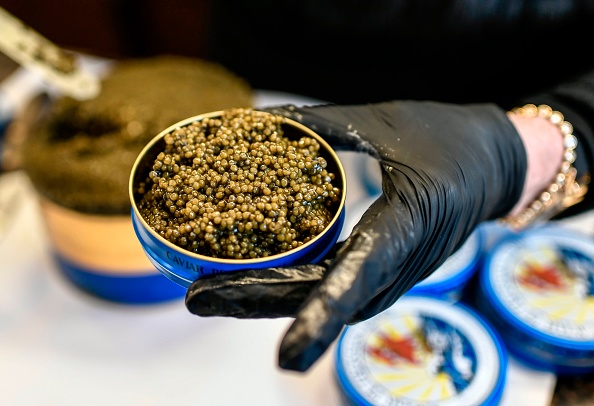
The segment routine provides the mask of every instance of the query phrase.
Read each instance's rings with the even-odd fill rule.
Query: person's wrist
[[[538,105],[529,104],[517,108],[508,113],[509,118],[516,128],[524,144],[528,163],[526,176],[522,195],[516,205],[503,221],[515,229],[520,229],[535,222],[547,220],[569,207],[581,201],[587,192],[589,177],[576,181],[577,171],[573,165],[576,157],[575,150],[578,142],[573,133],[573,126],[565,120],[563,114],[546,105]]]
[[[564,150],[563,137],[560,128],[545,118],[539,116],[529,117],[513,112],[509,112],[508,117],[516,129],[525,147],[527,158],[527,171],[523,191],[519,200],[509,214],[516,215],[536,199],[538,195],[552,183],[556,176],[562,163]]]

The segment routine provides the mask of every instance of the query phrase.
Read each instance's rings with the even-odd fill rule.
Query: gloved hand
[[[382,170],[382,194],[365,213],[346,241],[332,251],[323,263],[286,268],[244,271],[201,278],[193,283],[186,295],[186,305],[189,311],[200,316],[230,316],[244,318],[296,316],[280,345],[279,364],[282,368],[306,371],[337,337],[344,325],[369,318],[389,307],[418,281],[432,273],[460,246],[480,222],[506,215],[518,200],[523,188],[527,164],[525,149],[517,131],[500,108],[493,105],[453,105],[430,102],[399,101],[373,105],[349,106],[280,107],[269,111],[289,117],[307,126],[327,140],[337,150],[363,151],[378,159]]]

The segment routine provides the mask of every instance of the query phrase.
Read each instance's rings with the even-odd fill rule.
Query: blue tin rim
[[[438,302],[442,302],[446,305],[458,308],[467,313],[479,323],[491,338],[496,350],[499,361],[499,369],[495,385],[490,393],[483,401],[482,405],[487,406],[496,406],[499,402],[503,394],[506,385],[508,361],[508,353],[503,340],[495,328],[480,314],[468,306],[460,302],[452,303],[435,297],[422,294],[413,294],[406,297],[429,299]],[[344,364],[341,355],[342,343],[350,327],[346,326],[341,333],[334,351],[336,380],[344,394],[353,405],[360,406],[372,406],[354,387],[346,375],[344,368]],[[397,301],[393,306],[397,306]]]
[[[176,267],[164,261],[159,261],[159,256],[151,248],[148,244],[142,244],[142,248],[150,261],[155,267],[161,273],[170,280],[187,289],[195,281],[181,276],[179,272],[176,272]],[[331,241],[336,241],[341,231],[346,215],[346,210],[343,210],[338,217],[337,221],[325,236]],[[317,256],[307,262],[317,263],[322,260],[334,246],[334,244],[328,244],[321,250]],[[138,236],[138,226],[135,216],[136,216],[134,212],[132,212],[132,225]],[[269,264],[263,263],[266,267],[283,266],[275,262]]]
[[[491,394],[485,401],[485,405],[492,405],[494,406],[498,404],[503,394],[506,383],[508,362],[508,353],[502,338],[495,328],[481,315],[473,309],[462,303],[455,303],[454,305],[464,310],[475,318],[489,334],[496,349],[500,363],[500,368],[496,385]]]
[[[533,234],[549,235],[555,237],[563,234],[572,238],[581,236],[580,241],[584,238],[592,239],[592,237],[582,233],[559,226],[551,225],[545,225],[537,228],[506,236],[501,239],[486,256],[483,268],[479,276],[480,286],[485,298],[504,319],[511,326],[544,342],[562,348],[568,348],[578,350],[594,350],[594,341],[573,341],[550,335],[535,328],[525,323],[520,319],[499,300],[490,282],[491,269],[493,265],[494,259],[498,252],[504,245],[516,243]]]
[[[410,293],[427,295],[434,294],[441,294],[452,290],[463,289],[464,286],[476,271],[482,255],[483,233],[481,229],[477,228],[469,238],[476,238],[476,250],[474,254],[470,259],[468,263],[450,277],[433,283],[420,283],[411,288]]]
[[[359,392],[355,390],[348,379],[344,370],[344,365],[342,361],[342,357],[340,356],[341,346],[342,341],[347,331],[348,327],[343,329],[343,330],[339,338],[338,343],[335,350],[335,372],[337,380],[339,385],[346,397],[353,405],[360,406],[373,406],[365,400]]]
[[[181,299],[185,297],[186,289],[172,282],[158,272],[129,276],[112,275],[79,266],[55,251],[53,254],[59,266],[60,270],[69,281],[82,290],[96,297],[106,300],[126,304],[149,305]]]

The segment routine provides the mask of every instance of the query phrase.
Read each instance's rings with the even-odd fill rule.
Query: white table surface
[[[23,174],[18,172],[4,177],[0,185],[0,200],[14,192],[19,193],[22,205],[4,221],[0,218],[0,229],[4,223],[4,232],[0,234],[0,405],[7,405],[263,405],[333,406],[342,404],[333,377],[334,354],[331,349],[305,375],[282,370],[276,366],[277,345],[292,320],[241,320],[226,318],[200,318],[190,314],[181,300],[164,304],[144,306],[120,305],[96,299],[80,291],[63,278],[49,253],[49,244],[31,186]],[[508,383],[502,401],[502,405],[549,406],[556,379],[554,375],[525,369],[512,361],[508,369]],[[361,159],[358,154],[341,154],[347,172],[348,188],[347,208],[361,198],[362,193],[354,160]],[[268,92],[260,92],[257,101],[258,106],[287,103],[308,104],[312,100]],[[594,230],[589,216],[574,221],[571,225],[586,230]]]

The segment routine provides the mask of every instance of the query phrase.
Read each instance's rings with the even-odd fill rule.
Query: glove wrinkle
[[[326,105],[325,107],[329,112],[328,116],[313,114],[306,109],[293,106],[281,106],[268,108],[264,110],[274,114],[282,115],[295,121],[302,123],[307,123],[307,126],[318,134],[323,135],[323,138],[332,145],[333,149],[340,151],[349,151],[366,153],[379,160],[380,155],[374,146],[366,140],[365,135],[360,132],[352,122],[357,122],[345,116],[341,117],[344,121],[328,119],[333,115],[340,114],[341,106]]]

